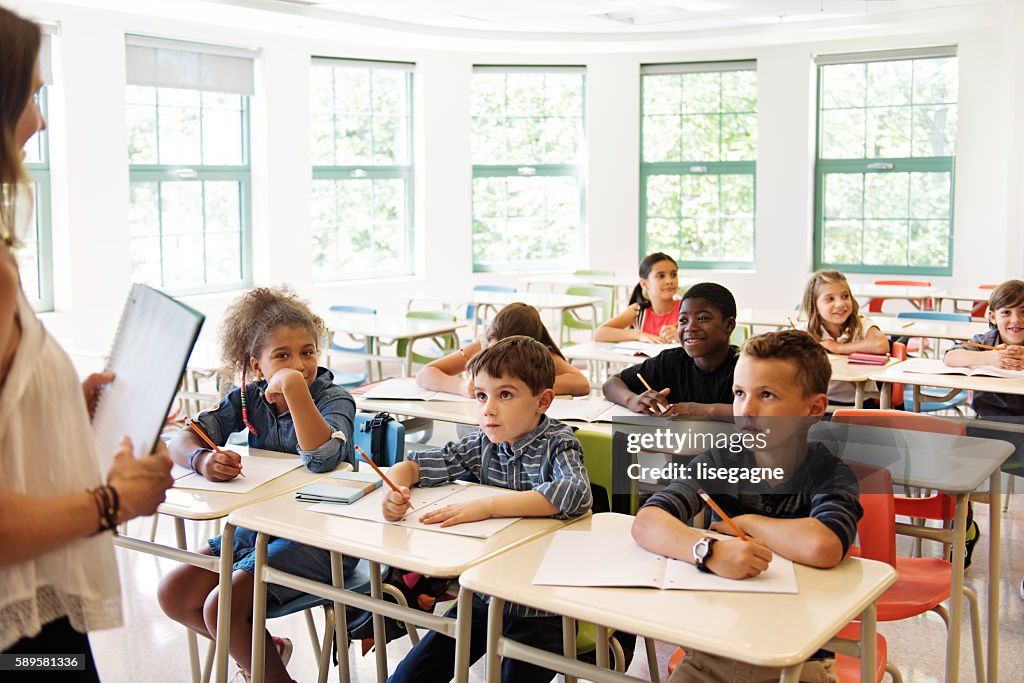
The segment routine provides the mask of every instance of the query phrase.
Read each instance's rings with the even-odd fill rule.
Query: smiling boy
[[[851,470],[819,443],[807,444],[807,430],[825,412],[831,367],[824,349],[806,332],[787,330],[752,337],[745,345],[734,372],[733,405],[737,427],[755,437],[758,450],[733,453],[726,449],[713,449],[697,457],[692,464],[705,463],[710,467],[783,468],[783,479],[759,482],[687,479],[675,481],[651,497],[638,514],[631,530],[637,543],[652,552],[694,563],[698,569],[733,579],[751,578],[766,570],[775,553],[799,563],[828,569],[840,562],[853,542],[862,513],[857,483]],[[778,680],[779,670],[756,667],[725,658],[689,651],[669,681],[740,680]],[[745,541],[734,537],[718,541],[688,527],[685,522],[703,510],[704,504],[697,492],[703,487],[751,540]],[[801,681],[835,681],[831,652],[820,651],[804,666]],[[729,528],[716,520],[711,529],[729,534]]]
[[[640,364],[626,369],[608,379],[603,388],[605,398],[637,412],[652,415],[712,415],[725,417],[731,415],[733,369],[737,361],[738,347],[730,345],[730,337],[736,326],[736,302],[728,289],[716,283],[699,283],[689,288],[682,299],[679,316],[678,337],[682,348],[666,350]],[[640,376],[652,386],[649,391]]]
[[[469,473],[483,484],[511,489],[510,493],[446,507],[421,517],[421,522],[446,526],[496,517],[539,516],[571,517],[583,514],[591,508],[592,496],[581,446],[569,427],[544,415],[554,397],[554,365],[548,348],[528,336],[511,336],[495,343],[471,359],[468,368],[473,378],[481,428],[441,448],[410,453],[407,460],[390,469],[389,475],[402,492],[389,492],[381,506],[386,520],[400,520],[408,510],[410,485],[434,486],[452,482]],[[447,636],[430,631],[397,667],[391,681],[450,681],[453,675],[455,641]],[[561,652],[561,619],[537,610],[510,603],[505,609],[504,634],[521,642],[555,652]],[[502,664],[502,682],[550,681],[555,672],[507,657]],[[487,600],[476,595],[471,607],[473,611],[470,658],[473,662],[485,652]]]

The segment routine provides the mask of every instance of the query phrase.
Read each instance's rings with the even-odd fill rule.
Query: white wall
[[[508,281],[518,276],[471,273],[469,78],[473,63],[587,64],[587,264],[633,274],[638,260],[639,174],[639,67],[641,63],[745,58],[758,59],[759,103],[756,271],[701,271],[686,274],[717,280],[732,288],[740,305],[778,306],[795,302],[811,267],[815,54],[952,44],[960,46],[960,104],[956,176],[954,277],[930,279],[966,287],[1022,274],[1021,227],[1024,210],[1024,134],[1018,132],[1024,97],[1017,75],[1024,73],[1024,13],[1014,4],[891,22],[866,28],[759,30],[748,37],[709,37],[647,52],[571,53],[565,44],[544,52],[488,51],[447,40],[444,49],[413,49],[392,35],[381,44],[364,44],[374,32],[340,25],[334,37],[296,35],[297,27],[283,19],[282,34],[28,0],[3,4],[61,25],[51,117],[57,312],[44,317],[68,347],[104,351],[130,280],[127,234],[128,182],[124,104],[124,32],[261,47],[257,94],[253,102],[254,273],[257,284],[290,282],[317,304],[372,302],[383,310],[400,310],[400,294],[425,290],[456,291],[480,282]],[[313,285],[310,275],[308,63],[311,55],[416,61],[415,183],[417,276],[399,279]],[[210,339],[224,307],[234,294],[191,297],[188,302],[210,315],[205,336]]]

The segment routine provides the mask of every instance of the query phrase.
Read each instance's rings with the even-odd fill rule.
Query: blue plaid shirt
[[[560,511],[555,517],[563,519],[584,514],[592,507],[592,496],[589,479],[584,464],[581,444],[567,425],[543,415],[537,427],[515,442],[495,444],[488,439],[482,430],[477,430],[440,448],[410,453],[406,458],[418,463],[420,470],[419,486],[427,487],[450,483],[467,474],[473,475],[483,484],[519,491],[538,491]],[[520,605],[507,604],[506,614],[521,617],[551,616],[545,612]]]

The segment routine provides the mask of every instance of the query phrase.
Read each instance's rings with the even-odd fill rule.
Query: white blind
[[[45,85],[52,85],[54,81],[53,76],[53,37],[57,34],[59,29],[58,25],[51,23],[44,23],[39,23],[42,32],[39,56],[39,61],[40,75]]]
[[[641,74],[672,74],[718,72],[756,70],[756,60],[731,60],[730,61],[708,62],[672,63],[662,64],[641,64]]]
[[[254,95],[254,61],[258,52],[252,49],[218,46],[132,35],[127,35],[126,40],[126,59],[127,83],[134,85],[180,88],[248,95]]]
[[[317,57],[315,55],[312,59],[312,66],[333,67],[345,67],[364,68],[378,70],[394,70],[406,72],[412,72],[416,69],[414,63],[392,61],[370,60],[343,58]]]
[[[849,53],[822,55],[815,57],[815,65],[820,66],[842,64],[934,58],[955,57],[957,53],[957,46],[940,46],[921,48],[887,50],[871,52]]]

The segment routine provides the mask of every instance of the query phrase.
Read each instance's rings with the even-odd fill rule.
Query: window
[[[642,255],[660,250],[676,257],[682,267],[693,268],[752,268],[754,264],[755,180],[757,144],[757,78],[755,61],[734,62],[642,65],[641,251]]]
[[[51,208],[49,136],[45,130],[35,134],[25,146],[24,166],[30,178],[33,201],[24,205],[33,207],[32,216],[26,223],[24,233],[18,236],[23,246],[14,252],[18,263],[25,295],[36,311],[53,311],[53,296],[51,230]],[[52,46],[51,27],[44,25],[39,61],[41,74],[44,84],[38,95],[38,105],[45,120],[48,113],[48,88],[53,83],[51,54]]]
[[[413,270],[412,173],[411,133],[412,111],[412,64],[314,58],[312,68],[311,87],[313,183],[312,196],[313,279],[318,281],[411,274]]]
[[[815,208],[815,268],[828,267],[852,272],[950,275],[952,268],[952,213],[958,89],[955,47],[920,50],[818,57],[818,142]]]
[[[247,286],[250,281],[250,223],[249,96],[253,93],[252,54],[246,51],[129,36],[127,49],[128,83],[126,92],[130,173],[129,223],[133,278],[179,295],[226,290]]]
[[[581,162],[584,146],[584,71],[582,67],[475,67],[472,80],[473,242],[474,271],[575,267],[583,261],[584,244],[583,196],[584,186]]]

